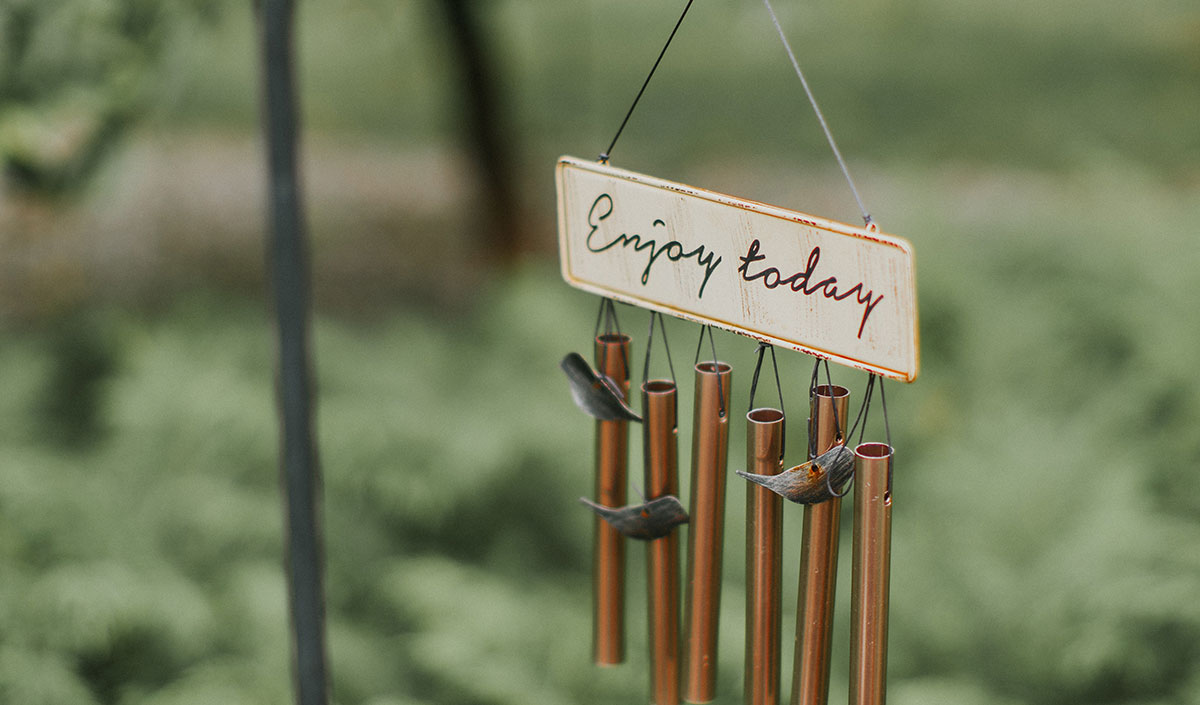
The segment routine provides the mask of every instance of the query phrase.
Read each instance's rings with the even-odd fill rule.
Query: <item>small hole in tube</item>
[[[832,393],[830,393],[831,386],[826,384],[824,385],[818,385],[815,389],[816,394],[820,396],[837,398],[846,397],[849,393],[849,389],[840,385],[832,385]]]
[[[772,408],[759,408],[750,411],[747,415],[748,420],[757,423],[772,423],[780,421],[784,419],[784,415],[782,411]]]
[[[642,387],[645,392],[654,394],[659,393],[665,393],[674,391],[676,387],[675,383],[668,380],[660,380],[656,379],[645,382]]]
[[[855,449],[855,453],[861,457],[866,458],[885,458],[892,454],[892,447],[885,443],[873,442],[859,444]]]
[[[700,372],[707,373],[725,373],[731,371],[731,367],[728,363],[720,362],[714,363],[710,361],[696,364],[695,369]]]

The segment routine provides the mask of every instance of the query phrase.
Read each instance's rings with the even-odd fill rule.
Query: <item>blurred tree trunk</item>
[[[464,141],[476,166],[483,209],[481,220],[486,225],[478,230],[484,238],[483,251],[490,261],[512,262],[520,250],[519,217],[515,179],[509,147],[513,139],[513,132],[505,118],[495,70],[496,63],[485,43],[476,0],[438,0],[448,29],[459,76],[457,83],[459,110]]]

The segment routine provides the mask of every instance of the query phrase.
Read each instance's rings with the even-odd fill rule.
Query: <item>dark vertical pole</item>
[[[484,215],[479,222],[486,226],[477,230],[485,234],[484,250],[503,262],[510,263],[516,258],[521,244],[519,204],[514,185],[517,180],[514,174],[512,153],[513,131],[509,125],[501,94],[501,69],[488,45],[485,20],[481,15],[486,5],[475,0],[440,0],[438,4],[444,13],[459,73],[458,97],[464,140],[477,164]]]
[[[259,4],[264,76],[264,124],[268,149],[270,230],[268,262],[278,327],[278,403],[282,424],[281,473],[284,492],[287,542],[286,559],[294,654],[294,675],[298,705],[325,705],[328,701],[325,654],[321,535],[318,522],[320,482],[313,436],[307,337],[309,321],[308,266],[297,174],[296,151],[297,132],[292,57],[292,28],[293,8],[291,0],[262,0]]]

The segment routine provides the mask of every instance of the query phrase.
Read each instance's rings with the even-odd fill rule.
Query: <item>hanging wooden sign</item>
[[[703,190],[581,159],[563,157],[557,167],[560,257],[563,276],[571,286],[645,308],[722,328],[907,382],[916,379],[919,363],[915,278],[912,247],[903,239],[769,205]]]

